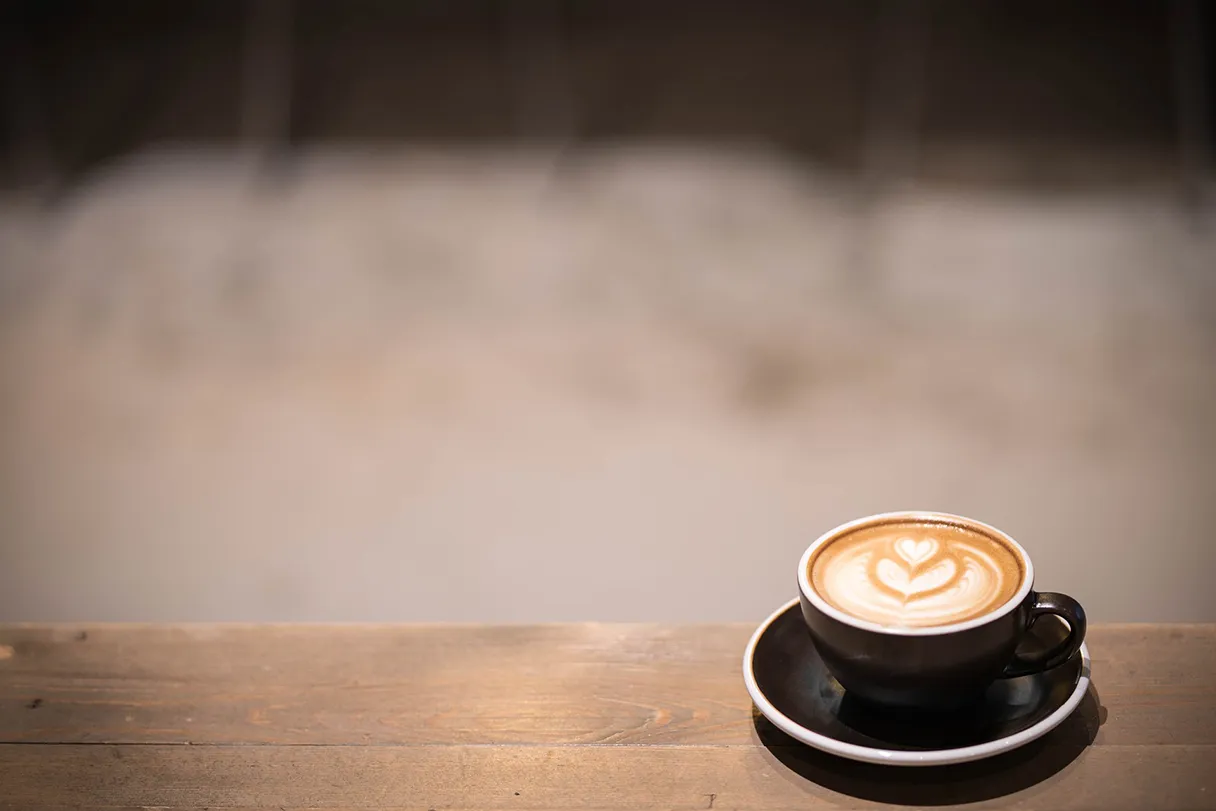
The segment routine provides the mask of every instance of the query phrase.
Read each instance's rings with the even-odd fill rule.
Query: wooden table
[[[1100,626],[1090,629],[1094,690],[1071,719],[1041,740],[996,759],[954,767],[899,769],[846,762],[797,745],[755,715],[739,672],[750,625],[694,626],[581,624],[528,626],[0,626],[0,808],[298,809],[303,808],[486,809],[584,808],[795,809],[979,803],[978,808],[1216,809],[1216,626]]]

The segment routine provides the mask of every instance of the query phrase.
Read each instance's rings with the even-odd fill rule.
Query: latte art
[[[812,562],[812,580],[816,591],[830,604],[854,617],[889,626],[910,627],[945,625],[978,617],[999,607],[1011,598],[1021,586],[1021,568],[1015,553],[1001,542],[973,531],[948,525],[906,523],[866,528],[832,541]]]

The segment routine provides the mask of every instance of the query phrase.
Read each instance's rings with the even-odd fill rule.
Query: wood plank
[[[0,626],[0,742],[56,742],[482,744],[525,743],[746,743],[752,733],[752,706],[741,681],[741,657],[752,625],[689,626],[573,624],[536,626]],[[1095,626],[1090,632],[1098,746],[1130,744],[1216,744],[1216,625],[1134,626]]]
[[[1211,773],[1216,747],[1112,746],[1077,751],[1059,743],[986,762],[931,769],[894,769],[840,761],[800,747],[728,746],[386,746],[380,747],[112,745],[0,745],[0,770],[6,784],[0,807],[17,809],[113,808],[335,809],[339,808],[448,809],[744,809],[873,808],[885,804],[977,803],[974,808],[1034,809],[1046,806],[1062,809],[1216,808],[1216,780]]]

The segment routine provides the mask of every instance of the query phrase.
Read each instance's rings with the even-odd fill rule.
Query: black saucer
[[[804,743],[854,760],[901,765],[934,765],[974,760],[1005,752],[1036,739],[1062,722],[1080,703],[1089,685],[1089,655],[1084,645],[1072,661],[1042,674],[996,681],[977,704],[955,713],[899,711],[876,707],[848,695],[826,670],[812,643],[796,598],[769,617],[756,631],[745,654],[744,677],[757,709],[783,732]],[[1032,628],[1024,645],[1049,645],[1065,631],[1060,623],[1040,621]]]

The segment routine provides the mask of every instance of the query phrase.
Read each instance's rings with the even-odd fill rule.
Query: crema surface
[[[921,627],[946,625],[974,619],[999,608],[1017,593],[1026,575],[1020,556],[1002,540],[974,530],[952,524],[924,522],[900,522],[864,527],[828,542],[809,562],[814,590],[835,608],[860,619],[893,627]]]

